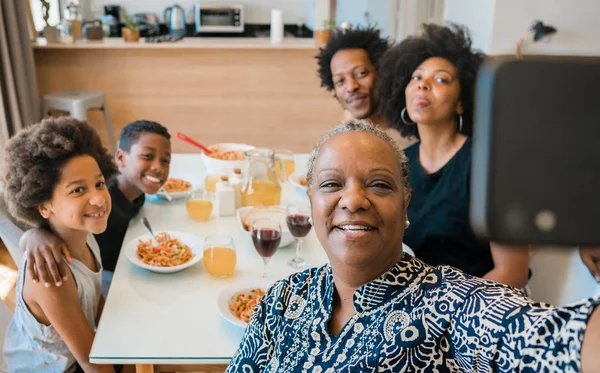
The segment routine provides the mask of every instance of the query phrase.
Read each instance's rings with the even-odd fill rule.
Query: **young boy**
[[[111,198],[104,181],[116,174],[117,169],[109,153],[101,145],[100,139],[92,126],[72,118],[65,117],[57,119],[49,119],[19,133],[9,141],[6,147],[6,167],[4,176],[4,196],[9,211],[16,219],[51,232],[68,246],[72,259],[66,270],[73,279],[61,287],[44,288],[39,282],[34,282],[27,266],[29,259],[25,256],[19,267],[19,276],[16,289],[16,305],[12,320],[7,330],[4,346],[5,361],[10,372],[114,372],[113,366],[89,364],[89,356],[94,336],[94,329],[102,309],[104,300],[101,291],[102,267],[99,249],[93,234],[104,233],[111,208]]]
[[[107,294],[121,248],[130,220],[137,215],[145,201],[145,194],[155,194],[168,178],[171,157],[170,134],[166,128],[155,122],[141,120],[130,123],[121,130],[119,145],[115,158],[120,174],[108,181],[107,185],[112,199],[112,209],[106,230],[96,236],[101,253],[104,266],[103,277],[103,295]],[[52,281],[59,287],[66,278],[65,262],[62,258],[61,252],[69,263],[70,254],[63,241],[45,229],[35,229],[26,232],[21,239],[21,248],[27,251],[29,273],[34,281],[41,279],[45,286],[49,287]]]

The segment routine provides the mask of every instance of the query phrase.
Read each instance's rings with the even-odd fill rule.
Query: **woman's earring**
[[[406,116],[406,111],[407,113],[406,107],[402,109],[401,114],[401,118],[402,122],[408,125],[414,125],[415,123],[411,121],[409,117]]]
[[[312,217],[309,217],[308,221],[311,226],[313,225],[313,222]]]
[[[408,219],[405,221],[405,229],[407,229],[410,225],[410,223]]]
[[[458,132],[461,133],[462,133],[463,123],[463,118],[462,114],[459,114],[458,123]]]

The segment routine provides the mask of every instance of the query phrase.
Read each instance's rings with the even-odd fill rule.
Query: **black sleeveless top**
[[[468,274],[481,277],[494,268],[489,241],[482,241],[476,238],[470,226],[469,219],[470,187],[470,171],[472,155],[472,141],[470,137],[449,162],[434,174],[426,174],[419,161],[419,142],[404,150],[408,158],[409,174],[409,182],[412,189],[412,195],[408,210],[409,228],[405,231],[404,242],[414,250],[416,256],[432,266],[446,264],[457,268]]]

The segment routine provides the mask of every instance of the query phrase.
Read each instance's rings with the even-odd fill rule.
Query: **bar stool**
[[[48,115],[50,110],[55,110],[66,111],[74,118],[81,120],[87,120],[87,112],[90,110],[103,110],[109,143],[114,154],[116,151],[116,145],[108,113],[104,94],[100,91],[96,91],[77,89],[72,89],[49,93],[43,96],[43,113],[44,117]]]

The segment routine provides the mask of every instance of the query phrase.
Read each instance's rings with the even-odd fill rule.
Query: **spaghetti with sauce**
[[[140,260],[146,264],[163,267],[170,267],[180,265],[185,263],[192,259],[195,255],[188,246],[182,243],[176,238],[165,232],[161,232],[155,236],[160,246],[154,246],[154,243],[152,239],[147,241],[139,240],[137,248],[137,255]]]
[[[193,185],[189,182],[182,179],[173,178],[169,178],[165,183],[163,186],[165,190],[169,193],[173,193],[182,192],[188,191],[191,187]]]
[[[232,313],[238,318],[246,323],[248,323],[253,312],[255,308],[261,300],[265,293],[262,289],[256,288],[248,291],[239,293],[233,296],[230,300],[229,307]]]

